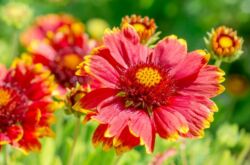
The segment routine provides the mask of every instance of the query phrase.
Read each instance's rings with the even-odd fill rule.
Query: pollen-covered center
[[[160,83],[161,79],[162,79],[161,75],[157,69],[149,67],[146,67],[142,68],[138,69],[138,70],[135,75],[137,82],[145,86],[146,87],[152,87]]]
[[[65,66],[70,69],[75,70],[77,65],[81,63],[82,60],[78,55],[74,54],[67,54],[69,55],[65,55],[63,58],[63,62],[64,66]]]
[[[119,86],[120,91],[117,95],[122,98],[126,107],[132,107],[136,109],[142,109],[150,113],[154,108],[159,106],[166,105],[170,96],[174,95],[176,91],[175,82],[171,75],[163,68],[159,66],[149,63],[139,64],[132,67],[123,72],[120,76],[119,81]]]
[[[11,97],[9,92],[7,90],[3,89],[0,88],[0,107],[4,106],[9,103]]]
[[[230,37],[226,36],[222,36],[221,38],[220,36],[219,43],[222,48],[228,48],[232,46],[233,46],[233,41]]]

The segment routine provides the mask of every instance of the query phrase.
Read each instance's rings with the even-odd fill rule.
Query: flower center
[[[153,108],[167,104],[168,98],[174,94],[176,90],[175,88],[175,84],[172,78],[167,71],[160,67],[153,64],[139,64],[132,67],[127,70],[123,73],[122,73],[120,77],[119,84],[120,91],[117,96],[122,97],[123,100],[126,107],[132,107],[136,109],[142,109],[148,112],[151,112]]]
[[[65,55],[63,58],[63,62],[64,66],[65,66],[70,69],[75,70],[77,65],[81,63],[82,60],[78,55],[74,54],[67,54],[69,55]]]
[[[0,88],[0,99],[1,97],[0,102],[0,107],[2,107],[8,104],[10,100],[10,96],[11,97],[9,93],[6,89]]]
[[[8,126],[19,122],[22,121],[24,113],[27,111],[28,107],[28,100],[26,96],[22,95],[16,90],[12,88],[5,86],[0,86],[0,96],[1,100],[0,105],[0,131],[3,130],[8,127]]]
[[[162,78],[160,74],[157,69],[156,69],[149,67],[144,67],[146,68],[141,68],[137,71],[135,76],[137,80],[137,82],[138,82],[146,87],[151,87],[156,85],[159,84]]]
[[[220,36],[219,43],[222,48],[228,48],[232,46],[233,46],[233,42],[231,38],[227,36],[222,36],[221,38]]]

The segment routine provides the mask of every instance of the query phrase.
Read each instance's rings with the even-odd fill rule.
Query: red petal
[[[174,77],[177,82],[178,86],[183,86],[188,85],[194,81],[197,77],[198,73],[199,73],[201,68],[207,63],[207,57],[202,54],[199,54],[199,51],[194,51],[190,53],[189,53],[186,58],[182,61],[175,67],[171,70],[171,73]]]
[[[39,123],[41,116],[41,112],[39,108],[34,105],[31,105],[29,110],[26,112],[24,122],[25,125],[33,127]]]
[[[113,96],[108,98],[99,104],[97,108],[98,112],[98,114],[96,116],[92,117],[102,123],[110,123],[112,119],[118,115],[122,110],[120,101],[118,101],[117,97],[113,97]]]
[[[104,133],[106,132],[108,125],[106,124],[103,124],[99,125],[95,131],[92,139],[92,144],[93,142],[94,146],[96,146],[100,143],[103,143],[103,149],[106,150],[107,150],[111,148],[113,143],[113,138],[108,138],[104,137]]]
[[[221,85],[220,84],[223,80],[224,82],[223,74],[224,76],[224,72],[217,67],[208,65],[208,66],[203,67],[200,71],[197,77],[194,81],[194,82],[189,85],[182,88],[178,93],[180,93],[181,95],[204,96],[209,98],[214,97],[224,91],[224,87]]]
[[[1,64],[0,65],[0,81],[3,80],[7,73],[7,70],[5,66]]]
[[[167,68],[173,67],[186,58],[187,54],[187,50],[185,45],[183,44],[181,44],[181,42],[175,38],[168,37],[164,39],[160,41],[159,41],[155,48],[151,58],[151,61],[156,64],[158,64]]]
[[[90,56],[86,56],[85,59],[83,66],[86,72],[87,73],[91,76],[98,80],[101,83],[102,87],[106,87],[113,88],[115,87],[118,81],[119,74],[115,68],[105,59],[99,56],[95,55],[88,55]]]
[[[80,99],[78,103],[75,104],[73,108],[78,109],[81,111],[81,109],[91,110],[96,109],[97,106],[103,101],[108,98],[112,96],[115,96],[118,92],[117,90],[109,88],[99,88],[87,94],[82,98]]]
[[[134,65],[138,63],[139,62],[146,62],[147,55],[149,55],[149,49],[142,45],[140,43],[139,37],[135,30],[131,27],[127,27],[123,29],[121,30],[123,31],[115,31],[105,35],[104,40],[104,45],[109,49],[111,54],[116,61],[125,68],[128,68],[128,66]]]
[[[134,110],[134,113],[131,114],[131,118],[129,123],[129,127],[133,134],[134,134],[142,140],[146,147],[147,153],[151,153],[154,149],[155,139],[155,132],[153,124],[149,116],[145,111],[141,110]]]
[[[189,131],[187,134],[183,132],[183,136],[194,137],[199,137],[203,136],[203,131],[204,129],[209,127],[213,119],[214,106],[208,98],[204,97],[181,96],[180,96],[175,96],[177,97],[172,98],[169,105],[173,111],[176,111],[183,115],[188,123]]]
[[[172,113],[168,107],[162,107],[158,108],[153,111],[153,115],[156,128],[157,131],[161,137],[175,140],[178,138],[178,134],[185,126],[188,130],[186,121],[184,118],[185,117],[179,118],[181,115]],[[183,120],[185,121],[182,121]]]
[[[140,138],[136,137],[130,132],[128,127],[125,127],[122,131],[120,135],[114,138],[113,143],[115,146],[115,147],[117,154],[122,154],[124,152],[128,151],[134,147],[139,145],[140,143]]]
[[[49,45],[43,42],[35,41],[30,45],[29,50],[29,51],[35,55],[39,55],[42,56],[47,59],[51,61],[53,61],[56,55],[56,51]],[[38,62],[42,62],[44,61],[40,61]]]

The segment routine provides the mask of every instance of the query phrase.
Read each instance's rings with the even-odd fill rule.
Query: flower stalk
[[[69,157],[67,165],[72,165],[73,163],[75,151],[76,146],[80,131],[81,119],[80,117],[77,117],[75,127],[74,133],[73,142],[69,155]]]

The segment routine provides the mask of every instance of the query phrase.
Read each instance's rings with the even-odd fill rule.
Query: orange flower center
[[[11,97],[9,92],[8,91],[4,89],[0,89],[0,107],[7,105],[9,102]]]
[[[143,67],[145,68],[140,68],[136,73],[135,75],[136,79],[138,82],[139,83],[145,86],[146,87],[152,87],[160,83],[160,82],[162,78],[160,74],[157,69],[156,69],[149,67]]]
[[[222,48],[228,48],[232,46],[233,46],[233,42],[231,38],[227,36],[224,36],[219,39],[219,43]]]
[[[81,63],[82,60],[78,55],[74,54],[67,54],[69,55],[65,55],[63,58],[63,62],[64,66],[65,66],[70,69],[75,70],[77,65]]]

